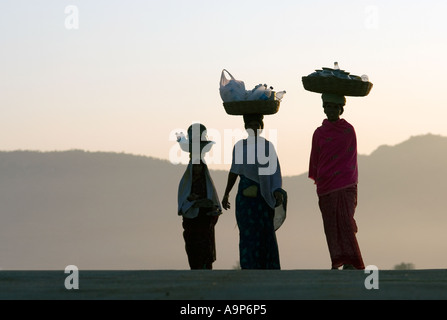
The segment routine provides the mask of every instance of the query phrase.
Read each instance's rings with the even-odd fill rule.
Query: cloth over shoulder
[[[237,141],[233,149],[233,156],[230,171],[238,175],[242,175],[258,183],[260,187],[260,193],[270,207],[275,210],[275,221],[276,229],[280,227],[284,221],[286,216],[287,194],[282,188],[282,175],[279,160],[274,146],[271,142],[260,136],[255,137],[251,136],[249,138]],[[276,200],[274,194],[275,191],[280,191],[283,195],[284,201],[282,205],[276,207]]]
[[[200,207],[196,206],[199,200],[194,200],[190,201],[188,198],[191,193],[193,177],[193,166],[190,161],[180,181],[178,189],[178,214],[188,218],[194,218],[198,216]],[[205,164],[204,166],[205,172],[204,171],[206,182],[206,196],[209,201],[210,205],[210,215],[219,215],[222,213],[222,209],[216,189],[208,168]]]
[[[317,193],[320,195],[357,184],[358,180],[357,147],[356,135],[354,127],[345,120],[341,119],[333,123],[325,119],[320,127],[315,130],[312,140],[312,146],[309,165],[309,178],[313,179],[317,187]]]

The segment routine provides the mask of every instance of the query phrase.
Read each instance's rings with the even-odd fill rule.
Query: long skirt
[[[239,247],[240,265],[242,269],[280,269],[279,249],[273,223],[274,211],[266,202],[260,193],[259,184],[241,175],[236,200],[236,219],[239,230]],[[243,190],[254,185],[258,186],[256,195],[244,196]]]
[[[218,220],[218,216],[208,215],[201,210],[196,218],[191,219],[183,217],[183,235],[185,243],[185,248],[188,258],[189,265],[191,269],[212,269],[212,265],[216,258],[215,233],[215,226]]]
[[[354,215],[357,204],[357,186],[353,186],[338,190],[325,195],[319,196],[319,206],[322,214],[323,224],[332,264],[332,268],[337,268],[344,265],[351,265],[358,269],[365,269],[361,253],[356,236],[358,230]]]

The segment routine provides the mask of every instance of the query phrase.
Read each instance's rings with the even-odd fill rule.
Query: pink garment
[[[313,179],[317,187],[317,195],[323,195],[336,190],[358,184],[357,146],[356,139],[356,134],[353,126],[343,119],[333,122],[325,119],[320,127],[316,129],[313,135],[309,167],[309,178]]]
[[[358,230],[356,222],[354,218],[355,211],[357,204],[357,185],[352,187],[344,188],[319,197],[319,205],[322,215],[325,233],[333,268],[337,268],[341,266],[351,264],[357,269],[365,269],[363,260],[356,236]]]

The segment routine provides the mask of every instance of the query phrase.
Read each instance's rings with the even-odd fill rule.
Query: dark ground
[[[22,316],[28,311],[33,318],[39,315],[58,318],[67,316],[87,318],[97,315],[101,319],[108,315],[112,317],[162,319],[273,319],[306,318],[311,314],[318,318],[351,315],[367,316],[382,315],[415,316],[417,311],[438,316],[444,312],[447,295],[447,269],[431,270],[379,270],[374,281],[373,274],[358,270],[206,270],[201,271],[181,270],[105,271],[78,271],[78,282],[74,281],[75,273],[60,271],[0,271],[0,299],[3,303],[2,312]],[[66,289],[66,282],[69,287],[78,283],[78,289]],[[427,308],[427,299],[432,301]]]
[[[447,300],[447,269],[435,269],[433,270],[379,270],[375,281],[372,274],[357,270],[207,270],[202,271],[178,270],[108,271],[78,271],[78,289],[67,289],[65,286],[66,278],[68,286],[76,283],[72,280],[75,274],[59,271],[0,271],[0,300],[229,300],[391,300]],[[371,286],[375,283],[377,288],[366,289],[365,284]]]

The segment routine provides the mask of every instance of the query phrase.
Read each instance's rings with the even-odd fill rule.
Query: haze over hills
[[[169,161],[120,153],[92,152],[71,150],[56,152],[15,151],[0,153],[0,268],[6,270],[61,270],[72,264],[83,270],[142,269],[188,269],[182,234],[181,219],[177,214],[177,189],[179,181],[185,169],[185,165],[173,165]],[[359,201],[355,218],[359,228],[358,239],[366,265],[375,265],[382,269],[392,269],[394,265],[404,262],[412,263],[418,268],[447,268],[447,219],[445,202],[447,174],[447,137],[428,134],[411,138],[395,146],[382,146],[368,156],[359,155]],[[313,183],[305,174],[284,178],[284,187],[289,197],[287,219],[277,233],[283,269],[330,269],[330,261]],[[216,226],[217,258],[214,269],[232,269],[238,262],[238,232],[233,209],[224,212]],[[211,174],[220,195],[223,195],[228,172],[212,170]],[[234,205],[235,187],[229,199]]]

